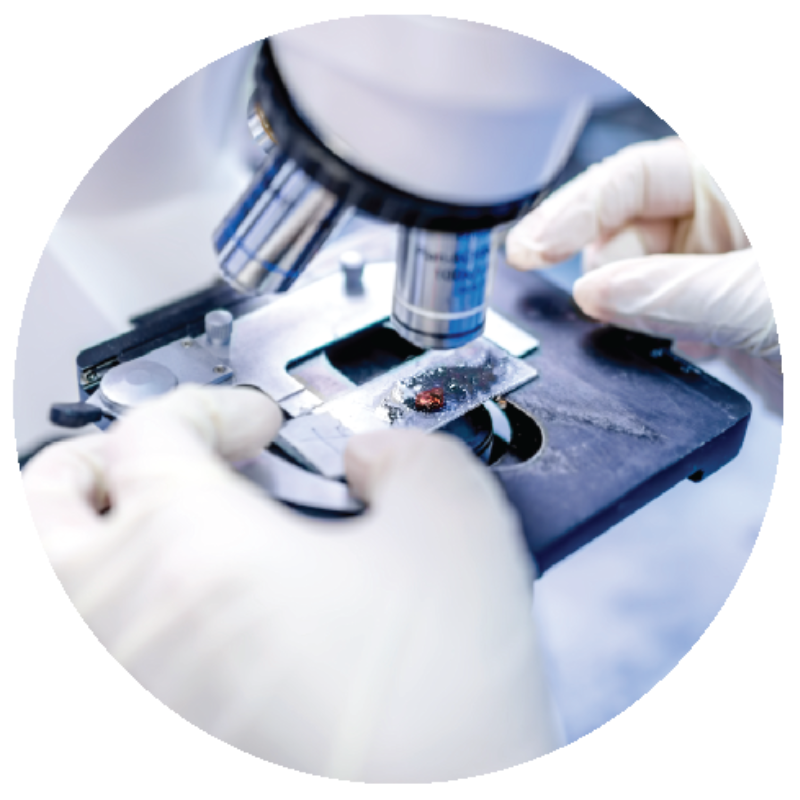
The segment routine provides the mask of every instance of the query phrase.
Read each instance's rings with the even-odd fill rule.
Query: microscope
[[[307,514],[335,518],[363,511],[344,481],[343,452],[350,436],[375,429],[413,428],[457,435],[488,465],[520,513],[527,545],[542,572],[685,478],[699,482],[733,458],[742,444],[750,413],[748,400],[671,352],[670,343],[598,324],[581,313],[568,294],[540,275],[515,273],[502,262],[503,233],[557,183],[594,103],[614,89],[602,75],[564,53],[524,37],[479,25],[432,18],[367,17],[320,24],[270,37],[260,45],[247,121],[264,156],[251,181],[212,236],[223,280],[202,292],[135,319],[133,330],[83,351],[77,358],[81,403],[54,405],[51,421],[71,427],[94,422],[103,428],[135,405],[184,383],[246,385],[265,392],[282,407],[286,420],[274,444],[257,459],[237,468],[272,496]],[[396,228],[397,254],[392,262],[367,263],[358,251],[344,252],[338,271],[292,289],[352,214],[368,215]]]

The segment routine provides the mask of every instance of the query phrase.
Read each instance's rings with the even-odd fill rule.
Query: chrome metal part
[[[394,274],[393,263],[374,263],[365,268],[363,278],[364,294],[357,296],[347,296],[343,291],[341,277],[335,274],[311,284],[296,293],[289,293],[266,306],[235,321],[230,361],[235,370],[237,382],[257,385],[290,414],[297,414],[298,396],[302,393],[302,404],[306,409],[311,400],[303,383],[290,374],[289,367],[310,355],[321,351],[330,344],[386,320],[391,303]]]
[[[460,234],[416,229],[403,229],[400,234],[395,285],[392,309],[392,324],[405,339],[422,348],[447,349],[460,347],[480,336],[484,328],[491,281],[501,234],[497,229]]]
[[[331,364],[326,354],[323,352],[303,361],[297,366],[289,370],[290,374],[299,381],[317,398],[321,401],[328,401],[351,391],[357,386]]]
[[[255,94],[253,94],[248,103],[247,116],[248,126],[255,143],[266,152],[270,150],[274,145],[274,135],[268,122],[256,100]]]
[[[167,393],[178,385],[178,378],[168,367],[153,360],[145,359],[137,359],[117,366],[104,375],[97,394],[107,408],[117,415],[138,405],[144,401]]]
[[[204,322],[206,338],[208,344],[216,347],[226,347],[230,345],[231,337],[233,326],[233,315],[228,311],[224,309],[217,309],[206,314]]]
[[[204,345],[215,357],[219,363],[214,369],[217,374],[222,374],[230,362],[230,350],[233,328],[233,316],[227,309],[217,309],[207,313],[204,320],[205,334]]]
[[[356,513],[363,509],[363,504],[352,496],[344,483],[330,480],[293,464],[265,450],[255,459],[244,464],[237,465],[238,472],[262,488],[271,496],[296,506],[340,513]]]
[[[337,196],[314,181],[293,162],[273,148],[268,152],[264,163],[242,195],[215,232],[214,241],[222,273],[226,280],[242,292],[249,294],[277,293],[287,290],[302,272],[338,224],[345,218],[346,208]]]
[[[218,355],[208,346],[207,335],[182,340],[151,351],[146,359],[167,366],[181,383],[227,383],[255,385],[275,400],[289,416],[298,416],[320,406],[328,397],[320,397],[294,375],[294,366],[313,354],[320,353],[329,345],[367,328],[385,323],[391,303],[395,267],[390,261],[366,265],[363,275],[363,294],[356,296],[347,295],[342,289],[340,276],[335,274],[304,287],[301,291],[284,295],[258,310],[234,320],[230,346],[229,371],[223,374],[215,373],[213,368],[221,364]],[[483,337],[518,357],[537,347],[536,340],[490,309],[487,313],[487,334]]]
[[[286,398],[280,403],[281,408],[291,417],[295,417],[304,414],[308,413],[321,404],[323,401],[308,390],[303,389],[296,393]]]
[[[87,402],[97,406],[111,416],[117,416],[141,402],[165,393],[180,384],[189,383],[208,385],[232,382],[234,373],[229,364],[220,362],[219,355],[203,345],[205,336],[194,339],[183,339],[152,351],[145,358],[135,359],[115,366],[103,376],[99,390],[92,395]]]
[[[341,479],[344,475],[344,453],[347,443],[353,432],[328,413],[311,413],[286,422],[279,432],[275,440],[276,444],[298,462],[314,472],[328,479]],[[373,429],[381,429],[387,426],[377,420]]]
[[[365,258],[357,251],[351,250],[343,253],[340,257],[340,266],[345,278],[345,292],[347,295],[356,296],[363,293],[363,273],[365,265]]]

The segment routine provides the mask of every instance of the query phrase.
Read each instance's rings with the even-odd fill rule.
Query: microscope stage
[[[569,295],[538,274],[517,272],[501,264],[495,279],[492,309],[484,336],[458,351],[419,351],[388,328],[394,264],[369,264],[358,288],[336,274],[267,301],[244,298],[223,285],[138,318],[133,331],[82,352],[78,358],[80,389],[87,403],[104,412],[105,424],[125,408],[119,393],[120,364],[128,371],[137,362],[162,378],[167,369],[179,383],[221,383],[256,386],[280,404],[288,418],[273,448],[240,470],[272,495],[308,513],[333,516],[360,512],[361,507],[344,485],[341,455],[350,434],[377,428],[406,427],[446,431],[464,438],[495,474],[521,515],[526,542],[542,572],[685,478],[700,482],[739,453],[751,411],[747,399],[672,353],[669,343],[599,324],[581,314]],[[230,346],[213,345],[203,332],[206,312],[226,307],[234,316]],[[111,408],[106,389],[113,384],[117,401]]]

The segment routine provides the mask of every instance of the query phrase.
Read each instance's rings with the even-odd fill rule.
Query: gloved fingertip
[[[403,449],[418,446],[425,434],[415,431],[378,431],[355,436],[349,441],[345,453],[345,469],[348,483],[353,493],[365,502],[369,502],[386,465]]]
[[[543,245],[536,240],[517,228],[514,228],[508,235],[505,245],[505,252],[507,263],[514,268],[523,271],[551,266],[551,262],[546,257]]]
[[[608,321],[610,317],[610,311],[607,306],[607,282],[601,270],[594,270],[588,272],[576,280],[573,286],[573,298],[583,313],[592,318],[602,321]]]
[[[256,455],[273,440],[284,421],[281,409],[273,400],[259,390],[249,387],[233,387],[219,397],[223,401],[221,418],[224,426],[224,434],[221,438],[221,455],[231,459],[249,458]]]

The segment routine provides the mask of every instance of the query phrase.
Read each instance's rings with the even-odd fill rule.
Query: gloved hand
[[[492,478],[462,444],[449,436],[387,431],[353,439],[345,460],[351,487],[370,505],[364,516],[346,521],[309,520],[271,500],[225,463],[256,456],[281,426],[280,410],[254,390],[189,387],[133,410],[106,433],[81,437],[47,448],[22,473],[31,509],[46,550],[70,598],[101,642],[147,689],[190,722],[244,751],[305,772],[364,781],[433,781],[476,775],[525,762],[560,745],[539,658],[531,613],[533,568],[522,541],[515,513]]]
[[[587,315],[616,326],[678,341],[676,347],[692,358],[723,357],[763,395],[769,407],[782,414],[783,386],[777,330],[769,298],[755,256],[736,217],[714,181],[678,138],[629,146],[566,184],[515,226],[506,240],[507,262],[520,269],[543,268],[562,261],[583,250],[584,275],[574,285],[574,300]]]

